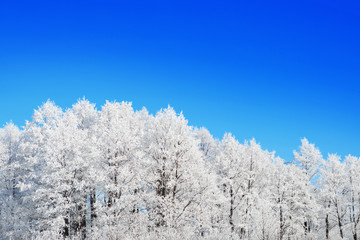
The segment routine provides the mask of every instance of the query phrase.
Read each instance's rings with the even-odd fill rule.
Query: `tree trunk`
[[[84,205],[85,204],[81,209],[80,214],[81,214],[80,229],[81,239],[86,239],[86,235],[87,231],[86,233],[87,228],[86,223],[86,208],[87,194],[85,197],[85,201]]]
[[[86,216],[84,213],[81,220],[80,228],[81,230],[81,239],[86,239],[86,235],[87,231],[85,230],[87,230],[86,225]]]
[[[343,232],[341,219],[338,211],[337,210],[338,224],[339,230],[341,239],[343,239]]]
[[[69,219],[70,218],[66,217],[64,219],[65,224],[63,232],[63,235],[64,239],[68,238],[69,236]]]
[[[234,202],[234,195],[232,186],[230,186],[230,210],[229,219],[229,223],[231,227],[231,233],[235,232],[234,231],[233,215],[233,212],[234,208],[233,210]]]
[[[91,227],[95,226],[94,225],[95,218],[97,217],[96,212],[96,205],[95,207],[96,199],[96,191],[94,190],[93,189],[90,193],[90,217]]]
[[[279,239],[282,240],[283,240],[283,237],[285,233],[284,228],[284,221],[283,216],[282,207],[280,207],[280,220],[279,218],[280,222],[280,234]]]
[[[326,239],[329,239],[329,216],[330,215],[326,214],[325,223],[326,227],[325,231],[326,235]]]
[[[159,177],[159,178],[157,181],[158,185],[156,190],[156,194],[162,198],[165,199],[165,198],[168,194],[167,183],[166,168],[165,163],[166,159],[164,156],[162,159],[164,162],[162,168],[163,169],[158,169]],[[157,207],[156,213],[157,215],[157,219],[155,224],[157,227],[166,226],[164,211],[162,204],[159,204]]]

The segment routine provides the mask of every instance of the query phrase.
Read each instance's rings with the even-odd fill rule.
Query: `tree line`
[[[190,127],[182,113],[178,114],[170,107],[161,110],[154,115],[149,114],[145,108],[136,112],[128,102],[107,102],[99,110],[87,100],[82,99],[65,111],[49,100],[33,112],[33,117],[21,130],[11,122],[0,129],[0,239],[250,239],[268,240],[303,239],[359,239],[360,201],[360,159],[350,155],[342,159],[337,154],[329,154],[325,160],[317,147],[304,138],[298,150],[294,151],[293,162],[287,162],[261,147],[254,139],[240,144],[229,132],[220,140],[214,138],[207,129]]]

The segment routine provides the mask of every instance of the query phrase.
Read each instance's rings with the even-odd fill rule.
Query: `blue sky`
[[[292,150],[298,147],[303,136],[318,146],[323,153],[336,152],[342,155],[351,154],[360,156],[360,83],[360,4],[354,1],[174,1],[17,1],[3,0],[0,4],[0,125],[11,120],[19,126],[31,119],[33,110],[50,98],[63,108],[69,107],[83,96],[96,103],[99,108],[106,100],[131,101],[137,110],[144,106],[152,113],[170,104],[178,111],[182,111],[192,125],[207,127],[215,137],[221,138],[225,132],[231,132],[241,141],[255,137],[265,149],[276,150],[277,154],[288,160],[293,159]]]

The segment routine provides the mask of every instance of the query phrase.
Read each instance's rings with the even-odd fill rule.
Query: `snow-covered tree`
[[[330,154],[325,162],[318,148],[304,138],[298,152],[294,151],[294,160],[291,164],[264,149],[254,139],[241,144],[228,132],[221,141],[215,139],[206,128],[192,128],[182,113],[178,114],[170,107],[150,116],[146,109],[135,111],[129,102],[106,102],[99,112],[94,105],[84,98],[65,111],[49,100],[34,112],[33,117],[21,130],[11,123],[0,129],[0,239],[248,239],[284,239],[358,239],[360,216],[360,161],[358,157],[348,155],[343,162],[338,155]]]
[[[351,233],[353,240],[357,240],[360,232],[359,228],[360,216],[360,159],[354,156],[348,155],[345,159],[345,171],[347,182],[346,184],[347,188],[347,200],[346,198],[348,209],[348,217],[349,221],[348,234],[351,230]],[[350,239],[350,234],[348,236]]]
[[[301,139],[302,145],[299,147],[300,151],[298,152],[294,151],[294,164],[300,168],[306,176],[306,178],[302,180],[306,187],[310,189],[310,196],[312,199],[316,199],[316,180],[319,178],[320,168],[323,163],[323,158],[321,153],[317,147],[313,144],[309,143],[309,141],[305,138]],[[314,235],[310,232],[314,232],[316,225],[317,224],[309,218],[304,221],[304,231],[307,236]],[[317,214],[318,208],[319,207],[315,205],[316,209],[311,209],[310,213]],[[316,221],[317,217],[315,215],[310,217]]]
[[[102,187],[98,190],[101,194],[102,202],[99,206],[99,212],[98,227],[97,234],[102,234],[108,238],[119,238],[124,234],[131,236],[135,236],[140,233],[136,226],[140,225],[141,217],[141,203],[142,187],[138,170],[142,168],[140,158],[140,138],[142,135],[140,127],[146,119],[146,113],[143,112],[135,113],[130,103],[107,102],[101,109],[98,130],[98,146],[100,153],[100,161],[99,166],[100,170],[99,187]]]
[[[144,158],[143,162],[145,170],[144,175],[144,181],[148,189],[148,197],[146,201],[147,210],[152,230],[160,234],[165,234],[173,232],[180,236],[185,236],[193,234],[196,236],[203,236],[210,230],[211,224],[207,202],[211,202],[216,192],[216,186],[211,174],[206,171],[205,162],[198,147],[198,142],[182,114],[177,115],[172,108],[167,108],[159,112],[149,120],[144,139]]]
[[[218,154],[218,147],[219,143],[218,140],[213,138],[213,137],[207,129],[203,127],[199,128],[194,129],[194,133],[199,142],[199,147],[203,154],[206,163],[212,165],[214,164],[216,157],[217,152]]]
[[[314,144],[309,143],[309,141],[305,138],[301,139],[302,145],[298,148],[301,148],[299,152],[294,151],[294,162],[299,168],[303,169],[309,180],[310,181],[312,181],[317,178],[320,171],[320,166],[321,166],[323,162],[323,158],[321,153],[318,148],[316,148]]]
[[[324,203],[324,207],[323,211],[325,216],[325,239],[339,238],[344,239],[345,235],[344,230],[347,220],[346,218],[348,209],[347,206],[346,198],[349,186],[347,185],[347,181],[345,167],[345,163],[340,161],[341,160],[339,156],[335,154],[329,154],[327,161],[324,164],[321,174],[322,174],[320,182],[321,186],[321,196]]]
[[[302,171],[293,165],[285,165],[282,159],[277,159],[275,162],[276,169],[273,177],[274,189],[272,192],[272,197],[275,213],[278,220],[277,235],[279,239],[293,238],[296,239],[314,239],[315,235],[303,230],[305,229],[304,223],[307,219],[311,219],[312,221],[316,221],[316,214],[317,204],[315,200],[311,195],[311,188],[306,183],[307,175]]]
[[[17,239],[24,236],[24,228],[27,226],[26,219],[22,211],[23,205],[23,195],[19,188],[19,184],[23,181],[24,173],[21,167],[23,160],[22,153],[20,148],[21,132],[13,123],[9,123],[2,129],[0,129],[0,239]]]
[[[258,216],[265,216],[262,214],[268,214],[263,211],[257,212],[259,205],[268,201],[269,191],[269,184],[268,177],[270,177],[270,170],[273,154],[262,150],[259,144],[253,140],[244,144],[240,144],[231,134],[226,134],[221,142],[220,148],[220,152],[217,156],[217,160],[219,175],[221,183],[220,187],[222,190],[227,201],[223,205],[223,211],[228,213],[225,217],[229,227],[228,232],[232,238],[251,238],[260,230],[254,227],[256,222],[259,226],[268,224],[253,217]]]
[[[37,221],[37,235],[41,237],[57,238],[62,236],[65,237],[74,237],[85,238],[87,233],[86,223],[87,207],[87,200],[89,188],[89,168],[90,164],[95,158],[94,151],[89,136],[86,125],[88,120],[81,115],[81,109],[85,111],[87,102],[85,100],[77,102],[73,109],[69,109],[65,113],[51,102],[47,102],[34,113],[34,118],[32,123],[28,125],[27,132],[34,132],[35,141],[38,145],[38,151],[36,152],[34,165],[37,169],[33,172],[37,188],[35,189],[33,198],[36,203],[36,208],[37,214],[41,217]],[[34,157],[30,157],[30,161]]]

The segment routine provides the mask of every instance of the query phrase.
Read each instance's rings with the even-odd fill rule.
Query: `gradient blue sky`
[[[357,1],[154,1],[24,1],[2,0],[0,4],[0,122],[1,126],[11,120],[18,125],[22,125],[31,118],[34,109],[50,98],[63,108],[69,107],[83,96],[96,103],[99,108],[106,100],[131,101],[136,110],[144,106],[152,113],[170,104],[178,111],[182,111],[191,125],[207,127],[215,137],[221,138],[225,132],[231,132],[241,141],[255,137],[265,149],[276,150],[277,154],[288,160],[293,159],[292,150],[299,146],[301,137],[306,137],[318,146],[323,153],[336,152],[342,155],[351,154],[360,156],[360,83],[360,5]]]

